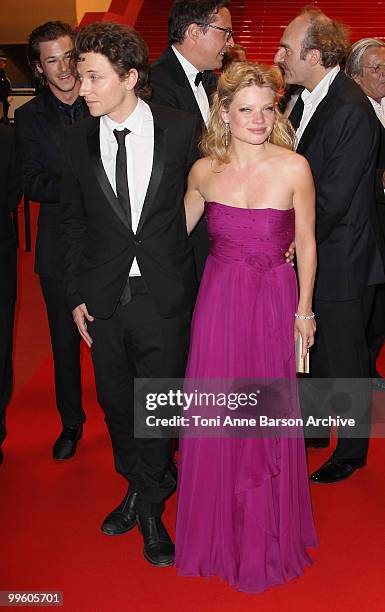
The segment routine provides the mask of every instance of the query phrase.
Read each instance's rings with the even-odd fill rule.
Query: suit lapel
[[[319,130],[320,124],[319,118],[320,119],[323,103],[326,101],[326,97],[317,108],[301,137],[296,149],[296,152],[301,154],[306,150],[309,144],[313,141],[315,133]]]
[[[205,71],[206,78],[205,79],[204,85],[203,85],[207,96],[209,101],[210,107],[211,105],[211,99],[215,91],[216,91],[218,79],[216,75],[211,71]]]
[[[324,122],[326,123],[330,111],[329,107],[335,96],[335,91],[339,86],[341,79],[345,76],[341,70],[336,76],[330,85],[327,95],[323,99],[317,107],[317,108],[310,120],[298,144],[296,151],[299,153],[303,153],[314,138],[316,133]]]
[[[61,121],[59,113],[60,112],[52,98],[53,94],[47,89],[41,95],[36,98],[39,102],[37,109],[44,117],[44,121],[48,129],[51,140],[52,140],[60,150],[61,147],[61,143],[64,130],[64,127]]]
[[[184,70],[173,50],[169,47],[164,54],[168,59],[170,61],[172,74],[176,84],[184,90],[183,100],[186,106],[182,109],[190,112],[201,117],[203,122],[204,120],[188,79]],[[211,94],[212,86],[211,79],[208,86],[210,90],[206,90],[207,95]]]
[[[164,171],[166,156],[167,128],[162,127],[158,122],[156,111],[152,107],[151,110],[154,121],[154,149],[152,170],[149,183],[136,234],[139,234],[148,216],[155,199]]]
[[[90,119],[90,127],[87,134],[87,139],[91,165],[100,186],[109,204],[122,223],[131,231],[132,231],[125,214],[124,214],[105,172],[101,158],[99,128],[100,122],[99,118],[93,119]]]

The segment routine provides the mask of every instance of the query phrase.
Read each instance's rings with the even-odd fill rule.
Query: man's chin
[[[286,85],[293,85],[297,84],[297,83],[294,77],[290,72],[287,71],[283,73],[283,78]]]
[[[89,114],[94,117],[99,117],[105,114],[100,110],[99,110],[93,105],[89,106],[87,103],[88,111],[89,109]]]
[[[58,90],[64,93],[72,91],[75,87],[76,84],[76,80],[75,79],[72,83],[70,82],[66,84],[62,82],[55,82],[54,85],[56,88]]]

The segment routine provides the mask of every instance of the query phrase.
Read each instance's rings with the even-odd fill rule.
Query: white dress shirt
[[[137,106],[131,115],[122,123],[118,124],[105,115],[100,118],[100,143],[101,159],[110,184],[116,195],[116,159],[118,144],[113,131],[127,128],[131,133],[127,135],[125,140],[127,156],[127,174],[131,208],[132,228],[135,234],[137,230],[152,171],[154,144],[154,128],[153,117],[149,106],[143,100],[138,99]],[[130,272],[130,276],[140,276],[141,272],[135,257]]]
[[[313,90],[312,92],[306,89],[302,92],[301,96],[304,103],[304,108],[300,124],[296,132],[295,143],[295,148],[297,148],[299,142],[304,132],[314,113],[321,102],[325,98],[334,79],[340,70],[340,66],[335,66],[331,71],[326,74]]]
[[[385,128],[385,98],[382,98],[380,103],[375,100],[369,96],[368,97],[368,98],[372,105],[374,109],[379,120],[384,128]]]
[[[186,75],[191,87],[197,102],[203,118],[207,126],[209,118],[210,111],[208,98],[204,88],[202,82],[199,83],[198,88],[195,84],[195,79],[199,71],[172,45],[172,49],[181,65]]]

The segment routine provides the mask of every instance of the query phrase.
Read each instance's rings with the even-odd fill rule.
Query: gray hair
[[[375,47],[385,47],[385,42],[374,38],[363,38],[354,43],[351,48],[348,56],[346,62],[345,70],[346,74],[350,77],[363,75],[363,68],[362,64],[363,60],[363,56],[365,52],[368,48]]]

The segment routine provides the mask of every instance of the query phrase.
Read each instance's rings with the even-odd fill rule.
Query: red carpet
[[[32,256],[22,254],[23,289],[19,311],[15,360],[17,368],[24,363],[29,377],[21,373],[17,376],[18,388],[8,409],[8,437],[4,445],[5,459],[0,469],[0,523],[1,527],[0,590],[64,591],[64,610],[76,612],[124,612],[132,610],[149,611],[229,610],[298,611],[375,611],[383,609],[385,597],[384,568],[385,444],[383,440],[372,440],[368,466],[340,485],[312,486],[314,512],[321,547],[312,553],[314,564],[303,577],[286,585],[255,596],[238,593],[218,580],[179,578],[173,568],[158,569],[146,564],[141,553],[141,539],[137,530],[120,537],[104,537],[99,530],[102,519],[120,500],[126,489],[125,481],[114,472],[109,441],[101,412],[95,401],[92,371],[88,351],[84,351],[84,403],[88,417],[84,437],[74,458],[62,464],[51,460],[51,447],[60,427],[54,403],[52,366],[37,279],[31,272]],[[311,452],[309,459],[311,468],[316,468],[329,453],[324,450]],[[173,532],[175,496],[168,503],[164,519]]]

